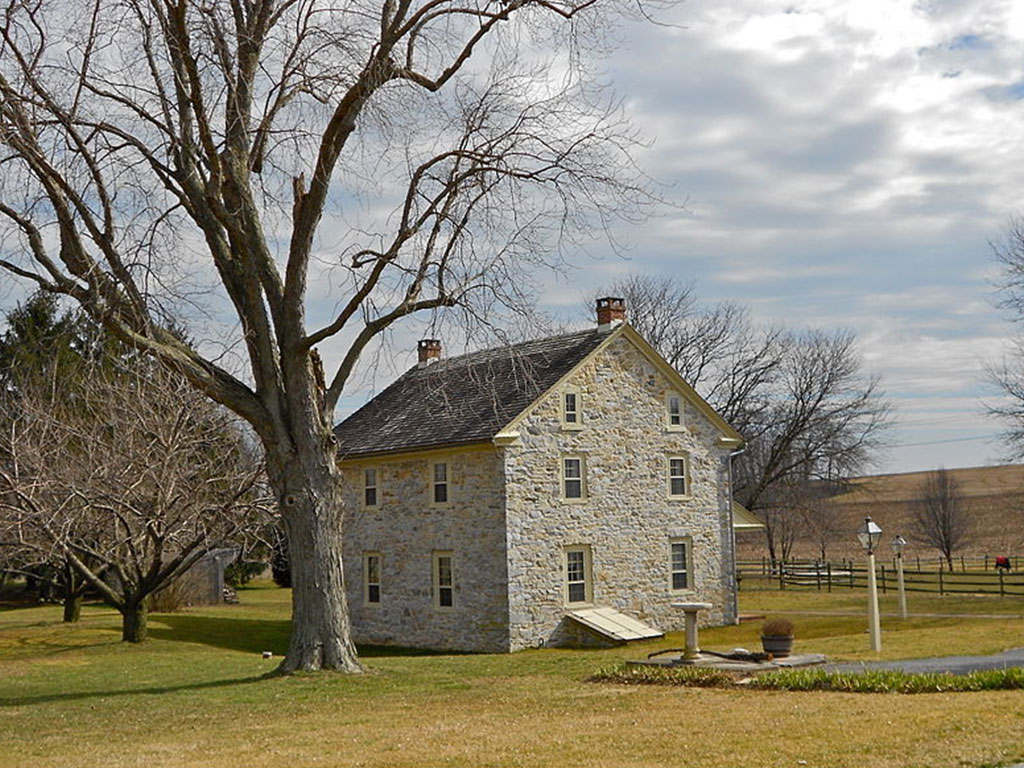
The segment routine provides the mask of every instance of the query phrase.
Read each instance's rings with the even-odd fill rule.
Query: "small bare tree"
[[[921,543],[938,549],[952,571],[954,553],[963,547],[968,541],[971,533],[970,520],[964,504],[964,498],[959,481],[945,468],[927,474],[919,486],[919,497],[913,508],[912,522],[915,536]]]
[[[178,376],[138,358],[112,366],[109,361],[93,365],[90,376],[61,391],[59,372],[53,372],[48,393],[22,390],[10,409],[0,444],[0,545],[40,561],[70,568],[123,614],[123,640],[137,643],[147,637],[147,598],[176,580],[209,551],[234,543],[265,525],[267,504],[260,491],[262,471],[245,444],[237,422],[224,410],[204,398]]]

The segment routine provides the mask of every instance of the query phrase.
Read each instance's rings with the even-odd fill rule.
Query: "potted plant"
[[[794,638],[793,633],[794,625],[790,620],[783,618],[777,618],[766,621],[762,626],[761,641],[764,652],[775,657],[785,657],[790,654]]]

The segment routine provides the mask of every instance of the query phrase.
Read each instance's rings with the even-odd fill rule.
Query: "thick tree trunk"
[[[342,562],[342,539],[343,507],[340,477],[336,467],[333,446],[304,464],[294,460],[283,468],[284,492],[280,495],[282,516],[288,540],[291,568],[293,613],[290,646],[280,668],[282,672],[327,669],[349,672],[362,671],[351,635]]]
[[[82,594],[71,591],[66,591],[63,602],[63,622],[68,623],[77,622],[80,618],[82,599]]]
[[[140,643],[148,637],[148,621],[147,610],[144,599],[136,603],[127,603],[122,612],[123,621],[122,628],[122,641],[127,642]]]
[[[65,562],[64,566],[63,583],[64,594],[63,599],[63,622],[68,623],[76,622],[80,619],[81,605],[83,596],[82,581],[70,563]]]

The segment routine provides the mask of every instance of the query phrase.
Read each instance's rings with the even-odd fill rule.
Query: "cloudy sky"
[[[540,307],[557,322],[579,323],[583,298],[617,277],[636,272],[695,281],[698,294],[709,303],[728,299],[748,306],[758,319],[792,328],[852,329],[858,336],[867,370],[880,374],[898,420],[891,448],[874,469],[889,472],[990,464],[1004,458],[997,425],[983,416],[983,401],[994,396],[985,382],[984,363],[1000,359],[1012,330],[993,306],[993,281],[999,276],[988,241],[998,239],[1010,216],[1024,208],[1024,4],[1011,0],[689,0],[656,15],[663,24],[638,23],[617,30],[618,43],[605,72],[634,122],[651,143],[638,159],[683,207],[670,208],[644,225],[615,232],[628,247],[625,256],[599,252],[576,260],[581,268],[548,283]],[[398,339],[373,386],[380,387],[408,363],[412,343]],[[329,277],[315,282],[313,298],[330,309],[334,286]],[[344,398],[339,416],[364,402],[372,387],[363,385]],[[19,298],[13,287],[0,285],[0,305]],[[344,340],[326,343],[328,358]]]
[[[641,160],[687,204],[627,233],[628,258],[605,258],[548,290],[543,301],[551,312],[575,312],[583,295],[611,277],[636,271],[696,281],[698,293],[709,301],[729,299],[748,305],[758,318],[792,327],[847,328],[857,332],[867,368],[879,373],[896,409],[895,443],[876,468],[886,472],[988,464],[1003,457],[996,425],[982,415],[985,361],[999,358],[1010,329],[993,306],[992,282],[998,274],[988,241],[999,238],[1010,215],[1024,207],[1024,3],[983,0],[790,0],[689,0],[670,13],[671,26],[640,26],[627,30],[608,70],[637,124],[654,143]]]

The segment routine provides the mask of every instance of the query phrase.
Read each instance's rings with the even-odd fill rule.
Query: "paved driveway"
[[[826,664],[823,668],[830,671],[851,672],[880,669],[901,670],[910,673],[939,673],[966,674],[973,671],[999,669],[1011,667],[1024,667],[1024,648],[1014,648],[996,655],[976,656],[954,656],[881,662],[847,662]]]

